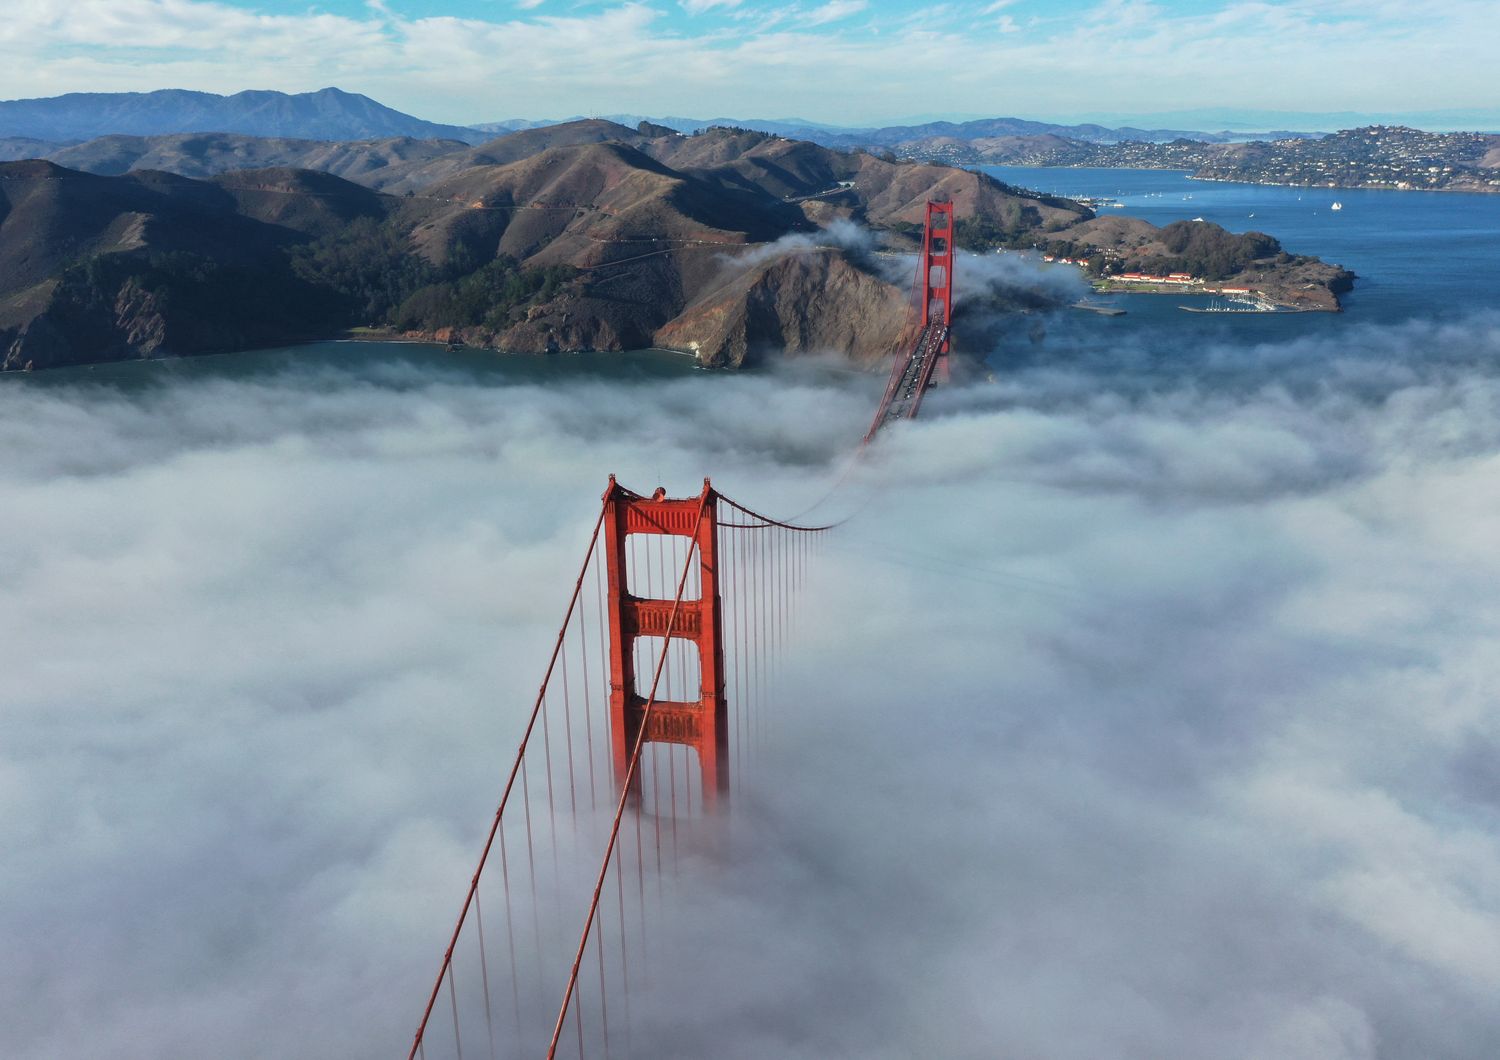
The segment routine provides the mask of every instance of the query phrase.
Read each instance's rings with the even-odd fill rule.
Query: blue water
[[[339,384],[355,376],[365,383],[389,389],[407,389],[445,381],[491,385],[544,384],[577,380],[604,380],[617,383],[648,383],[682,377],[698,369],[690,356],[658,350],[611,353],[590,352],[549,355],[505,355],[492,350],[468,347],[452,350],[438,343],[371,340],[327,340],[295,346],[223,354],[127,361],[53,369],[37,373],[0,373],[0,384],[41,388],[66,388],[83,385],[124,391],[147,390],[192,382],[224,379],[256,383],[274,381],[294,372],[305,378],[311,388],[323,383]]]
[[[1114,295],[1105,300],[1128,311],[1125,317],[1108,318],[1076,311],[1057,314],[1006,336],[990,362],[1010,366],[1040,358],[1060,359],[1125,340],[1190,361],[1194,349],[1289,343],[1307,339],[1336,341],[1369,334],[1368,326],[1413,324],[1431,326],[1473,319],[1500,308],[1500,195],[1274,187],[1193,180],[1182,171],[989,166],[982,169],[1009,184],[1066,195],[1113,197],[1125,205],[1118,212],[1161,224],[1200,217],[1236,232],[1259,230],[1275,236],[1290,252],[1313,255],[1344,266],[1359,275],[1353,292],[1343,297],[1344,313],[1211,315],[1182,313],[1177,307],[1191,301],[1178,295]]]
[[[1194,180],[1182,171],[1013,167],[983,167],[985,171],[1008,183],[1042,191],[1117,198],[1126,205],[1119,212],[1161,224],[1200,216],[1236,232],[1259,230],[1277,237],[1290,252],[1313,255],[1353,270],[1360,278],[1353,293],[1344,300],[1350,319],[1387,321],[1463,314],[1478,305],[1500,306],[1500,195],[1274,187]],[[1344,205],[1340,212],[1330,209],[1335,200]]]

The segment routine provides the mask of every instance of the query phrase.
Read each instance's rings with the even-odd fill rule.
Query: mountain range
[[[328,88],[296,95],[274,91],[246,91],[226,96],[187,90],[162,90],[144,93],[77,93],[48,98],[0,101],[0,142],[24,139],[58,147],[109,135],[148,136],[194,133],[235,133],[265,137],[341,141],[396,137],[457,140],[476,144],[505,133],[567,123],[517,118],[465,126],[447,125],[426,121],[389,108],[363,95]],[[945,121],[872,128],[839,127],[793,118],[770,120],[612,115],[608,120],[634,126],[642,121],[687,133],[715,126],[741,127],[840,148],[891,148],[910,141],[940,136],[965,140],[1003,136],[1061,135],[1084,142],[1111,143],[1126,140],[1158,142],[1187,137],[1206,142],[1224,142],[1236,137],[1228,133],[1196,132],[1173,128],[1110,127],[1098,124],[1065,125],[1014,118],[990,118],[956,123]]]
[[[1270,238],[1239,241],[1211,224],[1160,238],[1152,225],[1099,226],[1083,204],[1015,189],[977,171],[844,149],[742,128],[713,128],[689,135],[644,120],[635,127],[594,119],[515,130],[474,145],[462,139],[398,135],[339,141],[227,132],[115,133],[52,149],[49,158],[0,163],[0,368],[33,368],[144,356],[233,350],[331,334],[356,326],[518,352],[665,347],[690,353],[707,366],[737,366],[768,351],[838,351],[862,363],[877,363],[907,340],[906,282],[874,248],[910,249],[931,199],[955,204],[955,243],[970,250],[1041,246],[1101,268],[1190,268],[1200,258],[1225,276],[1237,269],[1309,308],[1336,308],[1342,270],[1282,253]],[[971,306],[1036,307],[1047,297],[1015,286],[970,292]],[[4,145],[33,156],[44,143],[18,135]]]
[[[448,138],[478,142],[488,138],[485,134],[465,127],[428,122],[392,109],[362,95],[326,88],[315,92],[292,94],[275,91],[245,91],[226,96],[203,92],[171,89],[142,93],[74,93],[56,97],[0,101],[0,138],[22,137],[59,145],[115,134],[144,136],[194,132],[226,132],[260,136],[328,140],[354,140],[379,137]]]
[[[823,226],[847,218],[900,239],[919,227],[929,197],[953,200],[961,224],[992,238],[1027,239],[1032,232],[1062,230],[1091,216],[1081,205],[1016,191],[980,174],[943,166],[894,162],[755,132],[719,130],[689,137],[652,125],[632,129],[597,119],[515,132],[474,147],[454,141],[395,138],[338,144],[230,134],[107,137],[69,149],[72,163],[104,170],[92,173],[40,159],[0,163],[0,359],[8,369],[260,346],[362,325],[516,351],[637,348],[658,345],[692,352],[706,365],[737,365],[767,349],[838,350],[869,361],[882,359],[906,328],[904,285],[889,284],[876,257],[827,237]]]
[[[949,137],[965,140],[1009,136],[1057,135],[1089,143],[1111,143],[1123,141],[1165,142],[1180,138],[1191,138],[1206,142],[1227,142],[1236,138],[1235,134],[1160,128],[1150,129],[1127,125],[1111,127],[1091,123],[1066,125],[1008,117],[979,119],[960,122],[936,121],[917,124],[862,128],[837,127],[793,119],[766,120],[719,118],[705,120],[680,117],[649,118],[633,115],[611,115],[612,120],[629,123],[645,120],[686,132],[717,126],[741,127],[809,141],[832,147],[860,149],[893,148],[910,141],[936,137]]]

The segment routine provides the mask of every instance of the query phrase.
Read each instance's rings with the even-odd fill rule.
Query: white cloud
[[[831,0],[811,10],[799,18],[802,24],[810,26],[821,25],[840,20],[865,10],[868,5],[867,0]]]
[[[680,6],[690,14],[697,15],[717,8],[730,9],[739,7],[743,0],[679,0]]]
[[[1067,19],[942,21],[897,34],[877,16],[830,34],[816,29],[855,14],[860,0],[835,0],[786,21],[745,19],[730,32],[716,27],[698,33],[646,5],[628,4],[585,13],[504,19],[258,14],[246,8],[203,0],[85,0],[65,6],[49,0],[17,0],[0,29],[0,95],[31,96],[67,91],[188,87],[231,92],[252,85],[310,89],[334,83],[439,121],[473,121],[509,116],[559,116],[592,110],[679,111],[685,90],[702,110],[733,114],[759,110],[862,123],[912,111],[913,84],[891,74],[931,61],[921,87],[923,110],[974,111],[974,99],[1005,99],[1009,110],[1035,114],[1097,110],[1106,98],[1112,110],[1158,110],[1167,96],[1197,106],[1244,104],[1244,85],[1255,85],[1258,107],[1296,110],[1315,97],[1320,108],[1371,110],[1473,105],[1491,95],[1484,74],[1494,39],[1490,4],[1461,0],[1425,7],[1419,19],[1399,4],[1225,2],[1200,14],[1166,16],[1152,5],[1114,0]],[[1393,82],[1382,73],[1399,61],[1447,71],[1445,78]],[[505,70],[504,105],[496,103],[496,70]]]

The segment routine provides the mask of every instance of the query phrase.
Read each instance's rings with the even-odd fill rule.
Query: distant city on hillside
[[[1429,132],[1402,125],[1371,125],[1329,133],[1286,129],[1256,132],[1081,123],[1068,125],[1006,117],[855,129],[796,119],[687,118],[617,114],[605,120],[689,133],[713,127],[742,128],[837,149],[870,151],[898,159],[949,164],[1180,169],[1203,179],[1306,186],[1500,192],[1500,135],[1478,132]],[[159,138],[208,133],[253,137],[261,141],[386,142],[395,161],[440,153],[431,143],[475,146],[514,132],[564,124],[560,121],[513,118],[466,126],[438,124],[405,114],[364,96],[329,87],[316,92],[247,91],[226,95],[172,89],[145,93],[78,93],[49,98],[0,102],[0,160],[44,158],[86,171],[113,174],[147,166],[196,176],[191,159],[173,162],[183,143],[165,143]],[[290,157],[309,153],[284,143],[274,147],[263,142],[245,150],[261,164],[306,164]]]

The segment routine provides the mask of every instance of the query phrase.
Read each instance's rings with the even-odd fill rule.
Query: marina
[[[1266,315],[1270,314],[1304,312],[1305,310],[1280,305],[1263,296],[1252,295],[1250,296],[1232,296],[1225,298],[1215,298],[1206,306],[1178,305],[1179,310],[1190,313],[1238,314]]]

